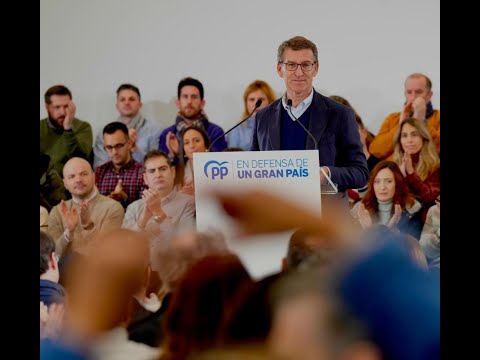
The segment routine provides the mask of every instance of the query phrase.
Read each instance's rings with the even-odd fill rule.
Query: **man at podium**
[[[286,92],[282,97],[258,112],[250,150],[254,151],[315,149],[319,151],[319,160],[321,167],[320,180],[322,184],[332,184],[342,193],[351,188],[362,188],[367,182],[369,173],[353,111],[347,107],[316,92],[312,85],[313,79],[317,74],[319,68],[317,47],[313,42],[301,36],[296,36],[283,42],[278,49],[277,62],[277,71],[280,77],[284,79],[286,87]]]

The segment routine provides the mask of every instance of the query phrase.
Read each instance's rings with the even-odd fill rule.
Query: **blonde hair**
[[[423,144],[419,155],[419,159],[417,164],[415,170],[419,177],[423,181],[440,166],[440,160],[430,135],[425,125],[420,120],[413,118],[407,118],[400,125],[394,137],[394,152],[393,156],[394,160],[397,164],[401,163],[403,158],[404,152],[400,142],[402,129],[405,124],[408,124],[416,128],[423,140]]]
[[[242,118],[246,118],[249,114],[247,106],[247,99],[249,94],[257,90],[261,90],[266,96],[269,103],[270,104],[275,101],[275,94],[273,90],[270,86],[269,84],[264,81],[260,80],[255,80],[247,86],[246,90],[245,90],[243,95],[244,105],[244,112],[242,116]]]

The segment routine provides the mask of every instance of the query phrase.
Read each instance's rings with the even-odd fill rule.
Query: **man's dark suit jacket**
[[[367,184],[369,172],[359,135],[358,126],[355,119],[353,110],[339,103],[320,94],[314,90],[309,125],[309,130],[317,141],[319,153],[320,166],[329,166],[333,183],[337,184],[340,192],[349,189],[361,188]],[[283,105],[280,98],[257,113],[251,148],[252,151],[264,151],[281,150],[281,129]],[[315,149],[315,143],[307,134],[306,149]]]

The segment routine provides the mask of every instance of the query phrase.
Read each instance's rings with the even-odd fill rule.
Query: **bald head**
[[[89,162],[82,158],[75,157],[68,160],[65,164],[63,170],[64,183],[65,187],[72,195],[82,200],[88,198],[94,190],[95,182],[95,176],[92,168]]]
[[[412,73],[414,74],[410,74],[405,81],[406,84],[408,80],[413,79],[419,79],[424,81],[425,83],[425,88],[430,91],[432,88],[432,83],[430,79],[425,75],[421,73]]]
[[[78,157],[73,157],[66,162],[63,169],[63,175],[65,178],[66,174],[71,173],[72,169],[78,168],[79,167],[83,167],[90,170],[92,172],[94,171],[93,170],[89,162],[82,158]]]

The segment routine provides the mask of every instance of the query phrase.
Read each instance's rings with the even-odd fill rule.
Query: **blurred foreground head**
[[[139,290],[143,284],[145,272],[149,259],[149,250],[148,239],[141,233],[126,229],[117,229],[110,232],[99,234],[94,240],[91,255],[80,259],[72,264],[71,271],[67,280],[71,297],[69,312],[70,327],[80,334],[87,336],[92,336],[101,331],[107,330],[117,326],[123,321],[133,295]]]
[[[156,269],[158,269],[159,275],[168,292],[176,288],[181,278],[192,265],[203,257],[210,255],[221,255],[231,253],[228,249],[224,238],[222,234],[218,232],[200,232],[188,230],[180,233],[174,237],[165,249],[161,249],[158,254],[154,255],[155,263],[151,265]]]
[[[312,360],[323,359],[327,360],[340,359],[351,359],[374,360],[381,359],[379,350],[369,339],[367,329],[362,323],[347,310],[340,298],[336,296],[332,284],[332,274],[323,269],[311,269],[306,271],[288,273],[274,285],[272,294],[273,308],[273,321],[268,343],[272,352],[277,355],[285,356],[285,359],[297,359]]]

